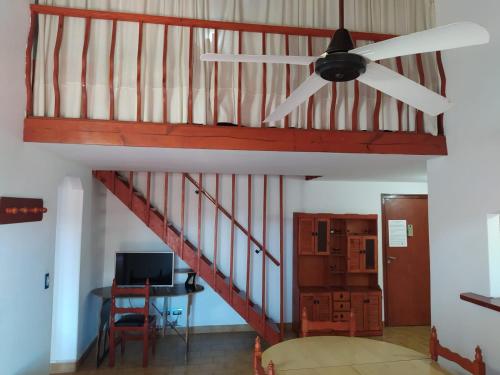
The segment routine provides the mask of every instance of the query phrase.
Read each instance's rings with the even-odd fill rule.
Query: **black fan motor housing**
[[[334,52],[318,59],[315,64],[315,72],[325,80],[337,82],[344,82],[353,80],[357,78],[366,71],[366,62],[365,58],[359,55],[346,52]]]

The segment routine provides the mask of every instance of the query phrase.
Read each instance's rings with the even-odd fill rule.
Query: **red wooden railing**
[[[134,185],[137,173],[128,171],[127,177],[116,172],[100,172],[93,173],[100,180],[149,227],[161,238],[244,318],[263,337],[270,343],[274,343],[284,335],[284,273],[283,262],[284,252],[283,177],[279,177],[279,186],[274,200],[279,206],[279,234],[279,254],[276,248],[274,254],[267,246],[268,213],[267,206],[270,195],[268,189],[268,176],[264,176],[262,182],[262,195],[263,209],[261,218],[253,217],[252,212],[252,189],[256,186],[257,180],[248,175],[247,199],[248,203],[247,212],[248,222],[246,227],[238,221],[235,202],[237,184],[235,175],[231,175],[231,210],[224,208],[219,200],[220,176],[215,174],[215,198],[204,188],[204,174],[198,174],[196,178],[186,172],[181,175],[181,190],[178,196],[174,196],[169,186],[169,173],[160,174],[146,173],[145,192],[141,193]],[[219,235],[220,213],[230,220],[229,257],[229,275],[225,276],[219,261],[220,256],[219,252],[221,241]],[[196,229],[197,245],[185,238],[188,231],[186,220],[186,208],[189,198],[186,193],[189,183],[198,195],[195,201],[196,207]],[[202,210],[204,199],[215,207],[215,219],[213,224],[214,242],[213,249],[204,248],[202,238],[202,227],[205,216]],[[160,178],[163,183],[163,214],[153,205],[152,186],[157,186],[155,178]],[[180,225],[177,229],[169,216],[168,199],[176,199],[180,201]],[[235,265],[236,254],[240,254],[238,271],[245,269],[245,285],[238,285],[235,276]],[[279,290],[277,285],[269,291],[266,287],[266,280],[270,272],[279,272]],[[253,234],[252,220],[262,219],[262,241],[257,240]],[[238,249],[235,240],[236,229],[246,236],[246,249]],[[252,285],[257,285],[261,282],[261,301],[255,301],[252,296]],[[268,309],[270,301],[275,311],[279,303],[279,319],[275,316],[276,324],[272,323]],[[255,256],[261,256],[262,270],[260,275],[251,267]],[[241,263],[241,253],[246,253],[245,265]]]
[[[61,94],[59,86],[60,56],[61,43],[64,31],[64,21],[68,18],[79,18],[85,20],[84,46],[82,55],[81,92],[81,119],[88,119],[87,86],[87,67],[92,61],[87,62],[90,33],[93,20],[105,20],[112,23],[112,32],[109,57],[109,121],[115,120],[115,96],[113,82],[115,71],[114,64],[118,23],[127,22],[137,24],[139,29],[137,63],[137,99],[136,120],[138,124],[143,122],[144,95],[141,91],[141,74],[143,37],[145,25],[150,24],[164,25],[162,91],[163,123],[168,125],[167,74],[168,34],[170,25],[189,28],[189,69],[187,125],[193,124],[193,62],[195,58],[193,47],[193,29],[209,29],[214,31],[214,52],[217,52],[218,32],[222,30],[238,32],[238,52],[243,52],[243,33],[259,33],[262,38],[262,54],[267,52],[266,35],[283,35],[286,55],[290,53],[290,36],[307,36],[307,53],[313,55],[313,42],[315,38],[329,38],[334,34],[334,30],[215,21],[151,15],[57,7],[32,4],[30,8],[32,17],[26,55],[26,88],[28,92],[26,110],[28,119],[33,116],[34,43],[37,37],[37,15],[50,15],[58,18],[58,25],[56,41],[53,53],[54,58],[53,83],[55,96],[54,107],[54,117],[61,117]],[[265,128],[264,118],[272,109],[267,101],[267,66],[263,63],[262,78],[262,97],[260,126]],[[354,133],[360,129],[359,122],[360,95],[359,82],[354,83],[354,94],[351,118],[351,129]],[[338,90],[336,84],[332,84],[332,102],[330,108],[325,108],[329,113],[329,131],[335,131],[339,125],[336,120]],[[219,64],[215,63],[213,106],[214,119],[212,125],[217,125],[219,118]],[[355,44],[364,41],[381,41],[395,36],[388,34],[351,32]],[[434,60],[440,81],[440,94],[446,95],[446,78],[440,53],[436,52]],[[377,91],[375,105],[373,111],[373,132],[381,131],[380,120],[382,94]],[[242,115],[242,104],[243,90],[240,78],[237,85],[237,108],[236,117],[237,125],[243,126]],[[307,102],[307,122],[304,127],[311,130],[314,123],[314,95]],[[429,83],[425,75],[421,55],[415,55],[415,63],[418,69],[420,84]],[[423,114],[416,110],[415,121],[416,125],[415,134],[424,134]],[[292,91],[291,82],[291,67],[287,64],[285,73],[286,91],[287,96]],[[403,132],[403,103],[399,102],[397,106],[398,129]],[[439,135],[443,135],[443,116],[436,118]],[[401,58],[394,58],[398,72],[404,74]],[[284,119],[284,128],[290,128],[290,115]],[[241,62],[238,66],[239,77],[242,72]],[[313,63],[309,70],[313,72]]]

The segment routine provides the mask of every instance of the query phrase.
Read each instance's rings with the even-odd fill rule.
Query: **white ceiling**
[[[354,180],[426,182],[426,161],[433,157],[425,156],[348,154],[281,152],[203,150],[197,149],[176,149],[109,146],[53,144],[43,144],[42,147],[60,155],[64,158],[82,163],[93,169],[110,170],[155,171],[254,174],[320,176],[329,180]]]

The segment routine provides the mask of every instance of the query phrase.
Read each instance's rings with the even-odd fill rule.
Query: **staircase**
[[[242,291],[233,283],[232,275],[225,275],[215,264],[206,257],[195,245],[185,238],[183,224],[179,230],[151,204],[150,195],[150,189],[151,173],[148,174],[147,192],[145,196],[135,188],[129,181],[133,181],[133,175],[131,171],[128,179],[113,171],[93,171],[94,177],[103,183],[107,188],[111,192],[154,232],[171,249],[209,285],[264,339],[271,345],[280,342],[284,335],[283,312],[283,264],[269,253],[264,243],[262,244],[253,237],[250,232],[233,217],[231,213],[219,204],[217,195],[215,199],[203,189],[200,183],[187,174],[183,174],[182,210],[184,211],[184,187],[186,182],[192,183],[198,191],[200,203],[203,196],[213,203],[218,211],[230,218],[233,228],[237,227],[248,236],[248,256],[250,252],[250,242],[259,249],[264,258],[271,260],[280,270],[281,289],[280,314],[280,323],[275,322],[266,314],[264,297],[260,306],[252,300],[248,292],[249,269],[247,265],[247,291]],[[265,267],[263,267],[263,286],[265,283]],[[283,257],[283,245],[281,245],[280,261]],[[265,285],[262,295],[266,296]],[[231,248],[231,265],[233,252]]]

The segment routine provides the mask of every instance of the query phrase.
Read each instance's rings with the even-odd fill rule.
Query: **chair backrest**
[[[263,368],[262,363],[262,355],[260,339],[257,335],[255,342],[254,351],[253,365],[254,363],[254,375],[275,375],[276,373],[274,367],[274,365],[272,361],[269,362],[267,369],[267,371]]]
[[[301,327],[301,337],[305,337],[309,336],[313,332],[348,332],[351,337],[355,336],[356,330],[356,322],[354,313],[351,309],[349,316],[349,319],[346,321],[330,322],[332,321],[312,321],[308,319],[307,311],[305,307],[302,312]]]
[[[447,348],[441,345],[438,339],[437,334],[436,328],[432,327],[430,342],[430,351],[431,357],[433,361],[438,361],[438,357],[442,357],[446,359],[456,363],[464,369],[474,375],[485,375],[485,364],[483,360],[482,352],[479,346],[476,347],[474,360],[463,357]]]
[[[144,315],[145,317],[149,316],[150,287],[149,280],[147,278],[146,283],[143,287],[117,287],[115,279],[113,282],[111,292],[111,324],[114,324],[116,314],[137,314]],[[127,298],[125,297],[138,298],[144,298],[144,305],[141,307],[125,307],[117,306],[116,300],[119,298]],[[147,325],[148,319],[145,318],[145,325]]]

